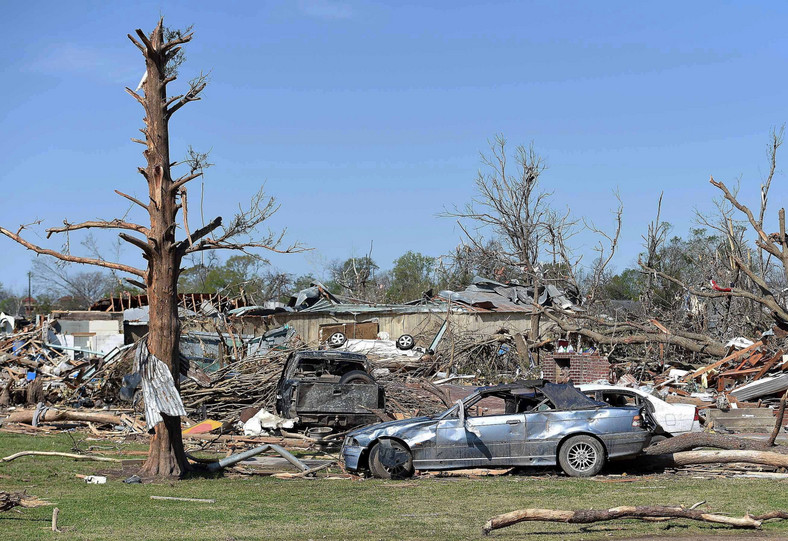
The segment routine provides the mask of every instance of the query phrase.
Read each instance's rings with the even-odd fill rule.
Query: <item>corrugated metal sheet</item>
[[[145,339],[139,345],[135,353],[134,372],[140,373],[145,405],[146,424],[149,431],[163,420],[161,413],[171,416],[187,416],[179,393],[175,386],[173,378],[167,366],[149,351]]]
[[[743,386],[730,392],[730,394],[734,396],[739,400],[748,400],[781,392],[788,389],[788,374],[775,377],[765,377],[759,380]]]

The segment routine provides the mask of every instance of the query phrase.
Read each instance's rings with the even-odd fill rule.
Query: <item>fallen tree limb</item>
[[[4,462],[8,462],[24,456],[58,456],[77,459],[98,461],[107,462],[122,462],[122,460],[113,458],[86,455],[82,455],[70,453],[56,452],[32,451],[23,451],[2,458],[0,461]]]
[[[157,500],[180,501],[185,502],[208,503],[215,503],[216,499],[205,499],[193,498],[177,497],[159,496],[151,495],[149,499]]]
[[[47,409],[38,419],[38,423],[51,422],[74,421],[92,422],[116,425],[122,424],[122,420],[119,416],[105,413],[74,411],[66,411],[54,409]],[[8,422],[25,423],[30,424],[34,421],[35,409],[16,411],[10,414],[4,421]]]
[[[578,314],[560,310],[554,307],[549,310],[537,306],[539,312],[558,325],[559,328],[566,332],[573,332],[590,339],[599,345],[625,345],[655,343],[671,344],[693,352],[716,357],[720,357],[726,355],[726,348],[720,343],[704,335],[678,334],[674,331],[670,334],[666,334],[660,331],[654,332],[643,332],[609,336],[592,330],[586,325],[582,325],[574,322],[590,318],[585,314]]]
[[[695,509],[689,509],[679,506],[623,506],[602,510],[596,510],[592,509],[582,510],[521,509],[493,517],[483,527],[484,534],[525,521],[544,521],[582,524],[621,519],[637,519],[646,520],[680,518],[723,524],[739,528],[760,528],[762,522],[749,515],[742,517],[732,517],[709,513]],[[781,514],[769,518],[783,518]]]

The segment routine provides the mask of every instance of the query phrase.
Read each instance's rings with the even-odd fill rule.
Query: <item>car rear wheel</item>
[[[352,370],[342,375],[339,381],[340,384],[374,384],[374,380],[367,372],[360,370]]]
[[[414,472],[412,456],[409,450],[401,443],[395,440],[382,440],[371,449],[369,457],[369,462],[370,470],[373,476],[383,479],[404,479],[412,476]]]
[[[344,345],[347,340],[345,334],[341,332],[335,332],[329,337],[328,341],[328,345],[333,348],[336,348]]]
[[[662,441],[664,441],[669,438],[665,435],[659,434],[661,435],[654,435],[651,439],[649,446],[654,445]]]
[[[585,435],[578,435],[570,438],[562,445],[559,451],[559,463],[564,472],[568,475],[574,477],[588,477],[596,475],[601,470],[605,463],[605,454],[604,449],[601,443],[593,437]]]

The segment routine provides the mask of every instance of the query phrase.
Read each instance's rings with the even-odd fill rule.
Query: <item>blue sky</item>
[[[315,248],[310,253],[270,257],[276,268],[296,273],[319,273],[328,261],[366,253],[374,241],[373,257],[384,268],[408,249],[436,256],[451,250],[461,238],[452,220],[436,217],[444,208],[470,200],[481,151],[495,133],[503,133],[512,145],[533,143],[549,166],[542,178],[556,205],[605,227],[611,224],[612,190],[619,189],[625,206],[621,251],[614,263],[619,270],[634,263],[660,191],[665,191],[663,216],[682,236],[693,223],[693,209],[710,210],[715,192],[708,175],[730,183],[742,178],[742,199],[755,206],[767,166],[765,150],[770,129],[787,121],[785,104],[788,7],[787,3],[681,2],[390,2],[303,0],[241,2],[5,2],[0,27],[7,45],[0,57],[2,84],[0,107],[2,225],[11,229],[40,218],[45,225],[124,215],[129,207],[113,190],[144,196],[141,147],[131,142],[141,124],[141,109],[122,89],[136,86],[144,69],[140,54],[125,36],[138,27],[150,31],[161,13],[169,26],[195,25],[195,38],[187,48],[187,62],[170,93],[202,70],[212,74],[203,100],[180,109],[171,124],[172,157],[184,156],[187,145],[210,151],[213,164],[204,181],[204,217],[229,216],[262,185],[282,204],[270,227],[288,227],[287,237]],[[3,237],[0,283],[21,290],[33,255]],[[788,189],[780,172],[772,191],[772,205],[784,205]],[[27,238],[55,249],[63,244],[32,228]],[[124,262],[141,265],[141,257],[129,246],[121,257]],[[578,250],[589,251],[592,239],[584,235]],[[111,238],[100,241],[109,252]],[[189,193],[199,194],[199,180]]]

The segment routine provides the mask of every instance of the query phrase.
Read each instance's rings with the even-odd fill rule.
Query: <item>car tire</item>
[[[654,435],[651,439],[649,446],[651,446],[668,439],[668,436],[661,434],[657,435]]]
[[[327,342],[330,347],[335,348],[340,347],[346,343],[347,339],[343,332],[335,332],[328,338]]]
[[[374,384],[375,382],[371,375],[366,372],[362,370],[351,370],[340,377],[339,384]]]
[[[370,471],[374,477],[385,479],[403,479],[411,477],[414,472],[412,455],[405,445],[395,440],[390,440],[386,439],[378,443],[370,450],[369,459],[369,463]],[[395,466],[387,466],[383,463],[381,455],[386,452],[384,447],[389,447],[403,461]]]
[[[396,341],[396,347],[401,350],[408,350],[412,349],[415,345],[415,341],[412,335],[406,334],[402,334]]]
[[[590,477],[595,475],[600,472],[606,462],[604,446],[596,438],[586,435],[579,435],[568,438],[559,449],[558,460],[561,467],[566,474],[573,477]]]

